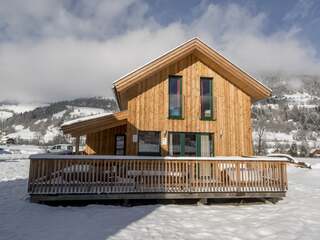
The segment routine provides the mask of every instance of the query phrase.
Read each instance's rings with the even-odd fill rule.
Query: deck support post
[[[75,146],[75,150],[76,154],[79,154],[79,150],[80,140],[80,136],[77,136],[76,139]]]

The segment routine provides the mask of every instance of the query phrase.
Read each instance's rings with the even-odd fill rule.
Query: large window
[[[201,119],[206,120],[212,120],[213,118],[213,106],[212,87],[212,78],[208,78],[202,77],[200,80],[201,101]]]
[[[182,77],[180,76],[169,76],[169,118],[175,118],[177,119],[182,118]]]
[[[152,156],[157,156],[161,155],[160,148],[160,132],[144,131],[140,131],[139,134],[138,139],[138,143],[139,155]]]
[[[206,133],[193,133],[173,132],[169,132],[169,156],[198,156],[207,157],[214,156],[212,134]]]

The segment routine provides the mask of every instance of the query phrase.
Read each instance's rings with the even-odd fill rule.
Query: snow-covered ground
[[[106,112],[106,110],[99,108],[83,107],[79,107],[69,106],[70,109],[72,109],[72,112],[70,112],[70,117],[73,118],[84,117],[92,115],[100,114]]]
[[[267,149],[266,149],[268,153],[273,153],[275,145],[278,144],[287,144],[292,145],[290,144],[296,143],[300,147],[303,142],[301,139],[300,141],[295,139],[295,136],[297,133],[296,129],[290,132],[291,133],[277,132],[265,131],[263,136],[262,139],[267,145]],[[320,138],[316,135],[318,134],[314,134],[314,140],[312,140],[308,139],[307,143],[310,149],[316,148],[320,148]],[[258,142],[258,132],[254,130],[253,135],[254,143],[257,144]]]
[[[9,111],[5,110],[0,110],[0,120],[4,121],[5,120],[13,116],[13,113]]]
[[[289,167],[289,190],[286,198],[276,204],[224,205],[152,205],[129,207],[98,205],[91,205],[84,207],[53,207],[29,202],[26,190],[29,160],[12,160],[3,158],[0,162],[0,239],[78,239],[189,239],[320,239],[320,159],[302,159],[313,164],[314,169],[310,170]],[[35,152],[40,150],[25,147],[24,152]]]
[[[34,139],[36,136],[36,132],[30,130],[30,128],[24,128],[24,126],[20,125],[16,125],[18,126],[14,126],[16,132],[12,133],[7,135],[7,137],[17,139],[15,138],[28,139]]]

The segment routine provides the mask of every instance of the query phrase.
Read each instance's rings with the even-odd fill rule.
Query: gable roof
[[[114,92],[118,102],[119,101],[119,97],[118,93],[127,89],[135,83],[144,79],[174,62],[175,62],[183,58],[192,53],[194,54],[206,62],[206,64],[237,87],[252,97],[254,101],[266,98],[271,96],[272,90],[232,63],[216,51],[211,48],[199,39],[197,38],[193,38],[156,59],[122,77],[113,83]],[[120,107],[121,104],[117,103]]]

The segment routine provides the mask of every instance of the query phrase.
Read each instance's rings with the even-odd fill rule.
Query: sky
[[[50,102],[81,97],[99,96],[112,97],[111,84],[120,77],[193,37],[198,37],[206,43],[252,75],[257,76],[266,73],[282,72],[292,74],[320,74],[320,0],[255,0],[220,0],[187,0],[183,1],[163,0],[119,0],[115,1],[103,0],[1,0],[0,5],[0,101],[37,102]]]

